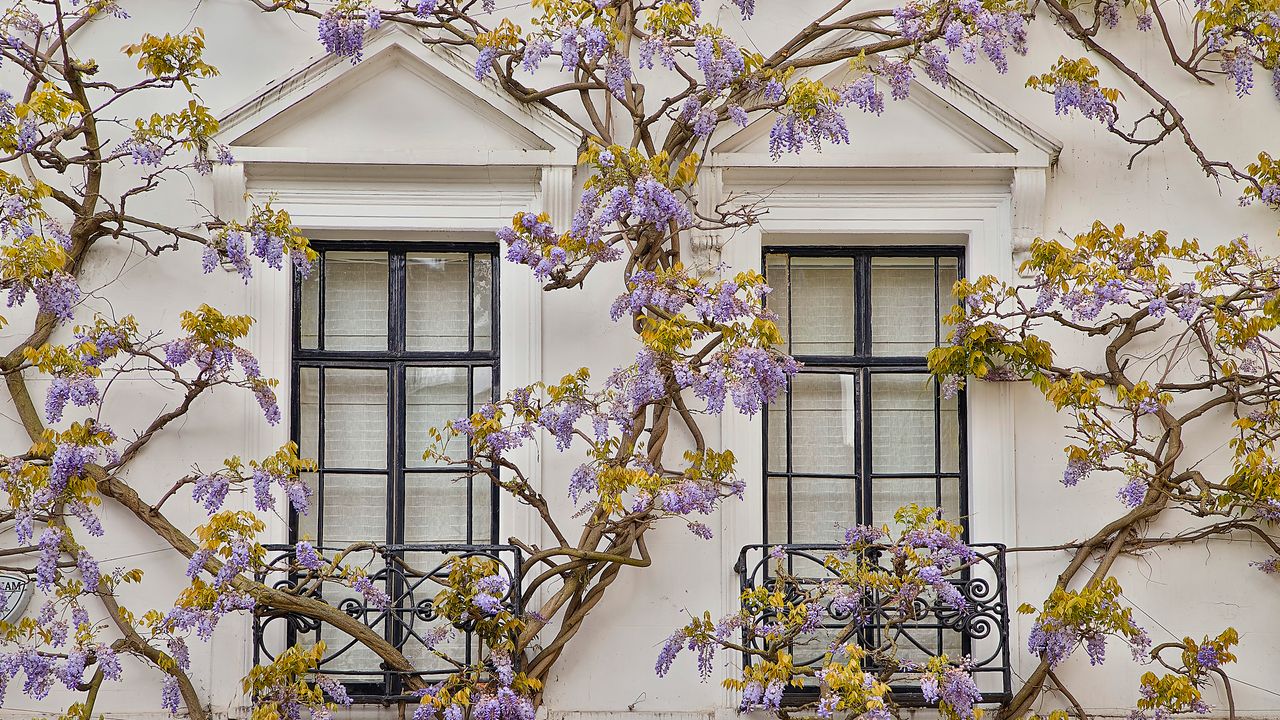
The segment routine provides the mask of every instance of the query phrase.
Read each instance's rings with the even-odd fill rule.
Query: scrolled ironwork
[[[827,635],[848,634],[866,646],[872,648],[889,636],[896,646],[912,655],[911,659],[920,663],[920,656],[959,655],[967,657],[987,703],[1007,702],[1011,695],[1010,631],[1006,581],[1005,546],[998,544],[974,544],[978,560],[949,579],[967,603],[959,610],[930,596],[914,598],[905,605],[885,604],[871,592],[862,594],[856,611],[845,602],[833,609],[833,599],[825,598],[826,614],[821,628]],[[840,545],[808,544],[800,545],[748,545],[742,549],[736,568],[743,591],[776,584],[771,553],[780,547],[787,574],[803,585],[815,585],[837,578],[823,560],[827,555],[842,550]],[[927,705],[917,685],[904,682],[891,684],[895,701],[904,706]],[[827,650],[822,642],[816,647],[792,648],[795,665],[820,664]],[[892,563],[874,550],[867,555],[887,570],[892,570]],[[815,692],[817,688],[804,688],[793,691],[793,701]],[[751,664],[753,655],[744,652],[744,663]],[[792,585],[787,591],[795,593],[799,589]],[[744,641],[751,641],[744,632]]]
[[[485,557],[496,561],[499,573],[505,574],[510,582],[505,602],[514,613],[520,613],[521,553],[515,546],[459,544],[376,544],[363,551],[372,557],[362,566],[369,577],[392,600],[386,609],[375,607],[341,583],[333,581],[318,581],[303,574],[291,574],[285,569],[293,566],[294,545],[267,545],[268,553],[273,553],[256,579],[281,590],[327,600],[347,615],[378,631],[407,657],[424,665],[407,674],[388,670],[353,639],[344,640],[336,631],[329,629],[331,637],[325,637],[326,626],[306,616],[265,607],[256,608],[253,617],[254,664],[268,662],[289,645],[326,639],[326,652],[317,670],[343,680],[355,702],[382,703],[411,699],[404,691],[403,676],[412,675],[429,680],[447,675],[452,669],[427,665],[431,656],[426,637],[428,627],[445,621],[435,612],[435,597],[445,586],[452,561],[469,557]],[[476,649],[470,623],[461,623],[455,643],[462,660],[473,663]],[[317,547],[320,552],[330,557],[347,549],[342,547]]]

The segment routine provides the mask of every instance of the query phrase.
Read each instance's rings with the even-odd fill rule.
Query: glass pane
[[[855,353],[855,272],[853,258],[810,258],[792,257],[790,268],[790,308],[793,318],[798,320],[792,330],[792,352],[801,355],[851,355]]]
[[[494,270],[493,256],[485,254],[477,254],[474,258],[474,291],[473,295],[474,339],[473,349],[477,351],[488,351],[492,349],[493,268]]]
[[[494,541],[492,520],[493,486],[487,478],[478,477],[473,480],[472,493],[472,532],[468,542],[483,544]]]
[[[405,478],[405,543],[446,542],[468,542],[468,480],[451,473],[408,473]]]
[[[325,253],[324,346],[327,350],[387,350],[388,298],[388,273],[387,254],[375,252],[344,252]]]
[[[913,503],[926,507],[935,507],[939,505],[937,482],[934,478],[889,478],[877,477],[872,480],[871,487],[872,516],[871,520],[874,525],[889,524],[892,530],[897,527],[893,522],[893,516],[900,507]]]
[[[473,368],[473,394],[471,412],[475,411],[479,406],[495,400],[495,389],[493,385],[493,368],[485,366]]]
[[[872,327],[872,354],[888,356],[922,356],[935,346],[936,316],[934,258],[895,258],[877,257],[872,259],[871,280]]]
[[[433,443],[427,431],[434,427],[442,430],[447,422],[467,415],[468,369],[464,367],[410,367],[405,370],[406,425],[405,430],[405,455],[404,462],[406,467],[427,467],[445,464],[440,462],[423,460],[423,453]],[[449,444],[448,451],[457,459],[466,459],[466,447],[464,442],[455,440]]]
[[[800,476],[792,478],[790,516],[788,521],[787,478],[770,476],[767,481],[768,524],[766,543],[838,543],[843,539],[844,529],[857,523],[858,509],[858,481],[851,478],[817,478]]]
[[[386,520],[387,506],[387,476],[379,474],[326,473],[324,477],[323,542],[325,546],[343,548],[355,542],[387,542]]]
[[[958,262],[956,258],[945,258],[939,258],[938,328],[938,345],[948,342],[948,336],[952,330],[952,326],[946,324],[942,319],[948,314],[955,303],[955,299],[952,291],[955,284],[959,279]]]
[[[305,485],[310,490],[311,504],[310,513],[298,515],[297,528],[297,538],[302,539],[307,539],[313,542],[319,541],[317,521],[322,511],[319,502],[320,497],[319,486],[319,477],[317,473],[301,473],[300,477]]]
[[[875,374],[871,379],[872,430],[873,442],[872,454],[873,472],[936,472],[934,410],[935,389],[932,381],[927,374]]]
[[[795,376],[792,383],[792,433],[791,450],[792,472],[855,473],[855,451],[858,429],[856,420],[858,412],[856,376],[812,373]]]
[[[313,269],[309,276],[301,281],[301,305],[300,309],[301,325],[301,347],[305,349],[315,349],[319,347],[319,291],[321,270],[317,267]]]
[[[766,484],[767,521],[765,543],[788,543],[788,530],[787,479],[783,477],[767,477]]]
[[[959,478],[942,478],[941,487],[942,494],[940,506],[943,511],[943,517],[951,522],[962,523],[965,519],[961,512],[961,499],[960,492],[961,484]]]
[[[960,451],[959,405],[957,397],[948,398],[940,397],[940,435],[939,440],[941,452],[941,472],[960,473]]]
[[[787,255],[771,254],[766,259],[766,282],[773,289],[767,299],[767,307],[778,316],[777,325],[785,341],[784,350],[789,349],[790,339],[788,333],[790,314],[790,294]]]
[[[318,460],[319,446],[319,368],[300,368],[298,394],[299,407],[298,430],[299,453],[303,458]]]
[[[845,528],[857,523],[857,481],[849,478],[821,478],[795,477],[792,481],[792,497],[791,520],[792,543],[835,543],[842,540]]]
[[[324,421],[323,434],[325,467],[382,469],[386,467],[387,455],[387,373],[381,370],[343,369],[325,369],[324,374]]]
[[[786,426],[787,420],[786,413],[787,393],[781,393],[771,401],[766,410],[768,471],[785,471],[787,463]]]
[[[406,349],[414,351],[464,351],[468,350],[469,301],[470,285],[467,253],[410,253],[407,257],[406,270],[407,276]]]

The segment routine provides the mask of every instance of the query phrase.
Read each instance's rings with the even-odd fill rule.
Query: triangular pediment
[[[822,166],[860,166],[899,162],[907,166],[943,161],[950,165],[999,166],[1047,166],[1055,162],[1062,145],[987,99],[953,74],[944,88],[930,82],[913,82],[907,100],[895,101],[886,95],[884,112],[880,116],[850,109],[844,113],[850,134],[849,144],[824,144],[820,157]],[[749,165],[769,156],[769,137],[775,118],[767,114],[744,128],[717,139],[713,152],[715,164]],[[828,74],[812,76],[835,88],[854,79],[851,69],[844,65]],[[815,155],[807,152],[799,162],[812,162]]]
[[[522,105],[488,83],[475,80],[466,64],[449,49],[425,45],[413,32],[390,23],[366,39],[365,58],[357,64],[328,54],[277,80],[224,116],[218,138],[249,158],[264,156],[242,148],[269,149],[286,158],[302,154],[320,161],[327,152],[335,157],[365,152],[429,159],[433,155],[465,157],[513,159],[525,155],[571,163],[579,140],[572,127],[538,107]]]

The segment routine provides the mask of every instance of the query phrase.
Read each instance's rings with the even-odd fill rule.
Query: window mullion
[[[388,304],[389,311],[388,326],[388,349],[395,355],[404,354],[406,345],[407,291],[406,254],[402,251],[388,252],[389,273]]]
[[[871,300],[871,260],[870,256],[864,254],[855,258],[855,297],[854,301],[855,317],[855,349],[854,356],[862,358],[869,357],[871,353],[871,315],[872,311]]]
[[[323,351],[326,346],[326,307],[327,303],[326,292],[326,252],[320,252],[317,262],[318,266],[317,327],[317,349]],[[300,329],[301,321],[301,305],[299,301],[295,306],[295,314],[298,319],[295,323]],[[300,281],[295,281],[295,285],[300,286]],[[300,347],[300,343],[296,343],[295,348]]]
[[[475,348],[475,302],[476,298],[475,281],[475,253],[467,253],[467,260],[468,269],[467,273],[468,281],[467,306],[467,325],[468,343],[467,347],[469,352],[474,352]]]
[[[387,409],[387,425],[389,433],[387,468],[388,472],[387,507],[388,543],[402,543],[404,539],[404,494],[405,480],[402,467],[405,418],[405,372],[403,362],[393,362],[387,366],[389,395]],[[404,250],[388,250],[388,309],[388,349],[393,357],[403,356],[406,347],[407,289],[406,255]]]
[[[400,544],[404,542],[405,504],[404,442],[406,409],[405,364],[401,362],[393,362],[388,368],[390,393],[388,408],[388,427],[390,435],[388,446],[388,507],[387,511],[389,534],[388,542]]]
[[[860,508],[858,508],[858,520],[860,524],[872,524],[874,520],[872,511],[873,497],[872,458],[873,454],[872,393],[872,378],[869,368],[861,368],[856,371],[857,382],[855,386],[858,393],[859,419],[860,434],[859,439],[861,447],[855,449],[860,480]]]

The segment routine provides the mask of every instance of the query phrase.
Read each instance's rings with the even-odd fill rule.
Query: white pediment
[[[832,167],[927,167],[940,165],[954,167],[1047,167],[1056,161],[1061,145],[1046,134],[989,101],[954,74],[945,88],[929,82],[913,82],[909,98],[897,102],[888,97],[887,87],[884,113],[878,116],[850,108],[845,114],[850,136],[849,144],[824,144],[820,154],[807,150],[798,160],[786,156],[774,162],[769,157],[769,136],[775,117],[766,115],[718,141],[713,150],[713,164],[725,166],[752,166],[772,163]],[[847,66],[819,77],[829,86],[836,87],[853,79]]]
[[[356,64],[328,54],[277,80],[226,114],[220,122],[219,140],[232,146],[236,158],[251,162],[349,162],[352,158],[383,159],[388,162],[451,165],[528,165],[573,164],[580,138],[574,128],[537,106],[522,105],[490,83],[475,80],[466,62],[447,48],[424,45],[412,30],[390,23],[366,38],[365,59]]]

